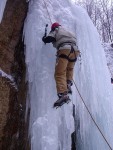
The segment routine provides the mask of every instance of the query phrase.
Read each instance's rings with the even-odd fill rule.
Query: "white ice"
[[[59,22],[63,26],[76,35],[78,47],[81,52],[81,61],[78,60],[76,63],[74,73],[74,79],[81,94],[92,115],[108,141],[113,150],[113,94],[111,85],[110,80],[110,74],[108,70],[105,54],[100,42],[99,36],[96,29],[85,11],[80,7],[76,6],[68,0],[63,1],[61,0],[51,0],[45,1],[48,9],[47,11],[45,4],[43,0],[31,0],[29,5],[29,9],[24,28],[25,41],[26,49],[25,53],[26,57],[27,73],[27,79],[29,82],[29,90],[28,95],[27,104],[30,109],[30,123],[29,132],[31,140],[31,144],[32,150],[71,150],[71,134],[74,130],[74,123],[72,115],[72,103],[67,104],[56,110],[52,108],[53,104],[57,99],[57,96],[54,78],[55,56],[56,51],[50,43],[45,45],[42,41],[42,37],[44,33],[46,23],[50,24],[48,30],[50,30],[51,23],[48,15],[48,11],[52,22]],[[92,120],[83,104],[79,95],[77,91],[73,85],[73,96],[71,97],[76,107],[76,119],[79,121],[75,123],[80,125],[77,128],[77,150],[109,150],[108,146],[95,125]]]
[[[6,3],[7,0],[0,0],[0,24],[3,16],[3,14]]]

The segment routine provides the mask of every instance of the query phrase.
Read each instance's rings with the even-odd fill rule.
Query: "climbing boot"
[[[54,107],[58,107],[57,108],[61,106],[66,103],[68,104],[71,100],[70,99],[68,95],[67,96],[67,92],[63,92],[65,93],[59,93],[58,95],[59,99],[54,103]]]

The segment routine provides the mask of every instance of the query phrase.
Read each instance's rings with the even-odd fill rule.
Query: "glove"
[[[46,37],[45,34],[42,38],[42,40],[46,45]]]

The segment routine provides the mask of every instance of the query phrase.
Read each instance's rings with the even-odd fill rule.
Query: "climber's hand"
[[[46,37],[45,34],[42,38],[42,40],[46,45]]]

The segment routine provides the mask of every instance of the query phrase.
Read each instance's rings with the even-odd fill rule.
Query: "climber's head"
[[[53,30],[58,27],[61,26],[59,23],[56,22],[52,24],[51,29],[52,30]]]

